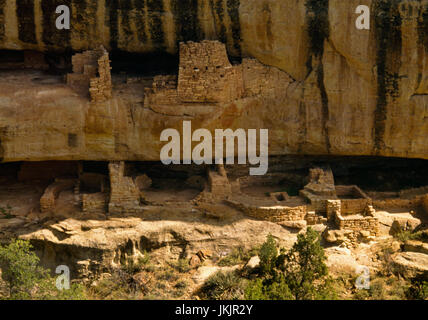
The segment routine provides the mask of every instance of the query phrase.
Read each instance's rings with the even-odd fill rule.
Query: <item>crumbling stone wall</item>
[[[213,103],[233,101],[242,97],[244,91],[241,66],[232,66],[228,59],[225,45],[217,41],[203,41],[198,43],[194,42],[180,43],[180,61],[178,81],[178,92],[179,98],[182,102],[197,103],[205,103],[209,102]]]
[[[341,204],[341,200],[329,200],[327,203],[327,213],[329,221],[334,221],[338,229],[343,230],[351,230],[360,232],[365,231],[370,233],[370,235],[374,236],[378,235],[379,231],[379,223],[378,219],[374,217],[374,210],[372,206],[368,206],[365,210],[366,216],[361,216],[363,215],[352,217],[343,217],[341,212],[342,208]]]
[[[377,236],[379,232],[379,222],[377,218],[371,217],[367,217],[351,219],[344,219],[343,217],[339,217],[338,222],[339,222],[338,227],[341,229],[351,230],[358,231],[368,231],[373,236]]]
[[[108,52],[101,46],[98,50],[89,50],[82,53],[75,54],[72,58],[73,73],[67,74],[66,81],[67,79],[67,84],[76,89],[90,93],[91,101],[96,102],[102,102],[111,98],[112,94],[111,70]]]
[[[210,170],[208,172],[208,180],[209,190],[212,194],[214,198],[225,198],[231,194],[232,192],[232,187],[230,183],[224,170],[224,166],[219,168],[223,168],[223,170],[216,171]]]
[[[177,76],[173,75],[159,75],[155,76],[152,84],[152,88],[145,88],[145,96],[147,100],[144,102],[150,105],[172,105],[180,103],[177,90]]]
[[[420,207],[428,213],[428,208],[425,200],[428,196],[428,187],[420,187],[411,189],[403,190],[399,192],[370,192],[370,194],[373,198],[373,205],[376,209],[389,211],[390,210],[399,209],[412,210],[416,210]]]
[[[280,95],[284,89],[293,81],[289,75],[274,67],[264,65],[255,59],[249,59],[247,58],[242,60],[242,66],[243,82],[245,90],[245,95],[246,97],[261,95],[271,96],[275,97]]]
[[[307,212],[307,207],[305,206],[288,207],[284,206],[260,207],[247,205],[241,202],[231,200],[227,200],[228,204],[244,213],[249,216],[257,219],[269,221],[277,223],[291,221],[301,221],[305,219]]]
[[[341,198],[341,211],[342,215],[349,214],[361,214],[365,212],[367,206],[372,204],[371,199],[359,188],[355,184],[350,186],[336,186],[336,192],[338,197]]]
[[[327,214],[327,218],[329,222],[331,221],[335,221],[336,217],[341,215],[341,201],[339,200],[327,200],[326,205],[327,211],[326,209]]]
[[[107,202],[108,198],[107,194],[100,192],[96,193],[88,194],[83,194],[82,197],[82,210],[84,213],[99,214],[105,214],[107,209]]]
[[[90,86],[89,90],[92,102],[104,102],[112,97],[112,87],[111,74],[110,70],[111,70],[109,57],[107,52],[104,50],[103,55],[97,60],[98,66],[98,74],[99,76],[90,80]]]
[[[109,213],[113,214],[126,213],[136,213],[141,211],[140,202],[140,192],[138,188],[131,177],[125,176],[125,163],[122,161],[109,162],[110,190]]]
[[[40,208],[41,212],[52,212],[55,208],[55,201],[56,199],[62,191],[73,188],[75,184],[75,179],[56,179],[54,183],[50,184],[45,190],[44,193],[40,199]]]
[[[312,193],[316,195],[323,195],[334,196],[336,195],[336,191],[334,183],[334,179],[333,174],[330,168],[311,168],[309,174],[309,182],[304,188],[304,190]]]
[[[327,222],[327,218],[324,217],[324,216],[317,214],[313,211],[308,211],[305,217],[305,219],[307,223],[307,225],[311,225],[324,224]]]
[[[183,103],[215,103],[228,102],[245,97],[250,97],[262,94],[273,97],[283,94],[283,90],[294,80],[290,76],[276,68],[263,65],[254,59],[244,59],[241,65],[231,65],[228,58],[225,45],[220,42],[206,40],[198,43],[192,42],[180,43],[180,60],[178,77],[173,75],[165,76],[155,76],[152,88],[145,88],[145,103],[156,105],[171,105]]]

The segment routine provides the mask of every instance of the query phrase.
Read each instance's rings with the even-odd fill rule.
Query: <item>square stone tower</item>
[[[232,101],[241,98],[244,92],[242,70],[242,66],[232,66],[228,58],[225,45],[217,41],[206,41],[208,40],[197,43],[193,42],[180,43],[180,60],[178,82],[178,92],[179,100],[183,102],[194,103],[215,103]]]

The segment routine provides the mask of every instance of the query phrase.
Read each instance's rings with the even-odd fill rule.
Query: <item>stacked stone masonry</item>
[[[313,225],[322,224],[326,224],[327,222],[327,218],[324,217],[315,213],[314,211],[308,211],[305,217],[305,219],[307,223],[307,225]]]
[[[241,98],[244,92],[241,66],[232,66],[228,59],[225,45],[217,41],[203,41],[199,43],[192,42],[180,43],[180,61],[178,81],[178,92],[179,98],[182,102],[197,103],[210,103],[229,102]]]
[[[109,162],[110,188],[110,192],[109,213],[113,214],[128,213],[137,213],[142,211],[142,207],[140,205],[140,192],[132,177],[125,176],[125,163],[122,161]]]
[[[98,50],[91,50],[76,54],[72,57],[73,73],[67,75],[67,84],[74,88],[88,92],[89,92],[92,102],[104,102],[112,97],[112,93],[111,70],[108,52],[101,46]]]
[[[171,105],[180,103],[177,90],[177,76],[173,75],[160,75],[154,77],[152,88],[146,88],[145,94],[147,105]]]
[[[258,60],[246,58],[242,60],[242,66],[243,82],[245,90],[245,96],[248,97],[260,95],[275,97],[280,96],[285,85],[293,81],[289,75],[274,67],[268,67],[260,63]]]
[[[209,170],[208,173],[208,181],[209,189],[212,194],[214,198],[219,198],[219,199],[228,197],[232,192],[232,187],[226,175],[222,175],[221,172],[220,172]]]
[[[100,192],[96,193],[88,194],[83,194],[82,197],[82,210],[84,213],[97,214],[105,214],[107,209],[107,202],[108,198],[107,194]]]
[[[40,199],[40,208],[41,212],[50,212],[54,211],[55,207],[55,202],[61,192],[68,189],[72,190],[75,184],[75,179],[56,179],[55,182],[49,185],[44,192],[44,193]]]
[[[377,236],[379,233],[379,220],[373,216],[374,211],[372,207],[369,205],[365,212],[369,214],[365,216],[361,215],[351,216],[353,217],[343,217],[341,213],[341,207],[340,200],[333,201],[329,200],[327,204],[329,220],[334,218],[335,223],[337,228],[341,230],[364,231],[368,232],[373,236]]]
[[[277,223],[292,221],[301,221],[305,219],[307,212],[307,207],[305,206],[288,207],[284,206],[278,206],[264,207],[252,206],[246,205],[240,202],[229,200],[226,202],[233,207],[241,211],[252,218],[269,221]]]
[[[361,230],[368,231],[373,236],[377,236],[379,232],[379,222],[377,218],[371,217],[363,217],[365,218],[347,219],[339,219],[339,225],[338,225],[340,229],[350,230],[357,231],[363,231]]]
[[[145,105],[168,105],[204,103],[224,103],[247,97],[262,95],[270,97],[282,96],[284,88],[293,82],[292,78],[277,68],[266,66],[254,59],[244,58],[241,65],[231,65],[228,59],[225,45],[217,41],[210,41],[206,40],[199,43],[189,42],[180,44],[180,62],[178,76],[172,75],[155,77],[151,88],[145,88]]]

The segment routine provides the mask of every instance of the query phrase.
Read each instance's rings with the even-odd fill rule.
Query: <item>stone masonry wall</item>
[[[366,231],[370,233],[370,235],[374,236],[378,235],[379,231],[379,223],[378,219],[372,216],[374,210],[370,205],[366,209],[368,216],[361,216],[345,218],[341,215],[341,208],[342,208],[340,200],[329,200],[327,203],[327,213],[330,221],[334,221],[337,227],[341,230],[351,230],[360,232],[362,231]]]
[[[255,59],[243,59],[242,64],[243,81],[245,90],[245,96],[256,96],[262,94],[268,96],[279,96],[286,86],[293,81],[289,75],[274,67],[264,65]]]
[[[110,188],[110,192],[109,213],[113,214],[126,213],[135,213],[141,211],[140,202],[140,193],[138,188],[131,177],[125,176],[125,163],[122,161],[109,162]]]
[[[378,235],[379,231],[379,222],[377,218],[371,217],[363,217],[365,218],[347,219],[339,219],[339,227],[340,229],[344,229],[358,231],[368,231],[374,236]]]
[[[225,45],[217,41],[203,41],[199,43],[192,42],[180,43],[180,61],[178,81],[178,92],[179,98],[182,102],[197,103],[205,103],[209,102],[213,103],[233,101],[242,97],[244,91],[241,66],[232,66],[228,59]]]
[[[67,84],[74,88],[85,92],[89,92],[92,102],[102,102],[110,99],[112,95],[111,70],[108,52],[102,47],[101,47],[96,50],[90,50],[76,54],[72,57],[73,73],[67,74],[66,79]]]
[[[307,206],[288,207],[282,206],[265,207],[249,206],[244,204],[240,202],[235,201],[227,200],[227,203],[233,207],[243,212],[247,215],[256,219],[265,220],[277,223],[291,221],[300,221],[304,220],[307,213]]]
[[[112,87],[111,74],[110,70],[111,70],[109,57],[107,52],[104,50],[103,55],[97,60],[98,66],[98,72],[99,76],[90,80],[90,89],[89,89],[92,102],[104,102],[112,97]]]
[[[48,186],[44,192],[44,193],[40,199],[40,208],[41,212],[50,212],[54,210],[55,206],[55,201],[61,192],[68,189],[72,189],[75,183],[75,179],[58,179],[53,183]]]
[[[308,211],[305,217],[306,222],[307,220],[307,225],[325,224],[327,222],[327,218],[326,218],[321,215],[317,214],[313,211]]]
[[[154,77],[152,88],[145,88],[145,96],[147,100],[144,104],[152,105],[150,104],[159,105],[170,105],[179,104],[179,99],[177,89],[177,76],[173,75],[159,75]]]
[[[85,213],[106,214],[105,213],[107,209],[107,200],[108,198],[106,194],[101,192],[97,192],[99,193],[87,194],[83,194],[82,197],[82,211]]]
[[[232,192],[232,188],[226,175],[221,175],[219,172],[210,170],[208,173],[208,180],[209,190],[212,194],[214,198],[225,198],[231,194]]]

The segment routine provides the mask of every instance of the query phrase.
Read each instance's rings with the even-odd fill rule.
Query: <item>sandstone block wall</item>
[[[73,73],[67,75],[66,80],[68,85],[79,90],[88,91],[93,102],[104,102],[112,97],[112,93],[111,70],[108,52],[102,47],[101,47],[96,50],[89,50],[82,53],[75,54],[72,58]]]
[[[329,200],[327,203],[329,221],[334,221],[337,227],[341,230],[365,231],[369,232],[370,234],[374,236],[378,235],[379,231],[379,220],[373,216],[373,208],[369,206],[366,209],[369,211],[370,215],[366,216],[361,215],[353,217],[343,217],[341,213],[342,208],[341,204],[341,200],[333,201]]]
[[[41,212],[51,212],[55,207],[55,201],[61,192],[68,189],[72,189],[76,181],[73,179],[58,179],[53,183],[48,186],[44,192],[44,193],[40,199],[40,208]]]
[[[112,97],[112,87],[111,74],[110,70],[111,70],[109,57],[107,52],[105,50],[97,62],[98,66],[98,77],[92,78],[90,81],[90,86],[89,90],[91,98],[91,101],[96,102],[102,102],[106,101]]]
[[[131,177],[125,176],[125,163],[122,161],[117,161],[109,163],[110,190],[109,213],[113,214],[126,213],[135,213],[141,211],[140,202],[140,192],[138,188]]]
[[[213,103],[233,101],[242,97],[244,92],[241,66],[232,66],[228,59],[225,45],[217,41],[203,41],[199,43],[192,42],[180,43],[180,61],[178,81],[178,92],[179,98],[182,102],[197,103],[205,103],[209,102]]]
[[[366,231],[370,232],[371,235],[376,236],[378,235],[379,231],[379,222],[377,218],[371,217],[363,217],[365,218],[347,219],[339,219],[339,228],[342,229],[358,231]]]
[[[90,194],[83,194],[82,197],[82,210],[84,213],[99,214],[105,214],[107,210],[107,206],[108,198],[107,194],[100,192],[96,193]]]
[[[305,219],[307,212],[307,207],[305,206],[288,207],[282,206],[262,207],[246,205],[244,203],[230,200],[227,200],[227,203],[233,207],[241,211],[247,215],[256,219],[265,220],[277,223],[291,221],[301,221]]]
[[[372,200],[356,185],[349,186],[335,186],[337,196],[341,199],[341,211],[342,215],[349,214],[362,214],[366,211],[367,206],[372,204]]]
[[[149,105],[171,105],[180,103],[180,102],[177,90],[177,76],[173,75],[159,75],[154,77],[152,88],[146,88],[145,91],[146,103]]]
[[[327,200],[326,204],[326,208],[327,216],[328,221],[335,221],[336,217],[341,214],[341,201],[339,200]]]
[[[210,192],[212,193],[214,197],[219,198],[225,198],[232,193],[232,188],[226,175],[221,175],[220,173],[215,171],[209,170],[208,175],[208,184]]]
[[[293,81],[289,75],[274,67],[264,65],[257,60],[246,58],[242,60],[242,65],[243,83],[245,91],[245,96],[255,96],[263,94],[263,95],[276,97],[280,95],[283,88]]]
[[[325,224],[327,222],[327,218],[326,218],[321,215],[317,214],[313,211],[308,211],[305,217],[306,222],[307,220],[307,225]]]

